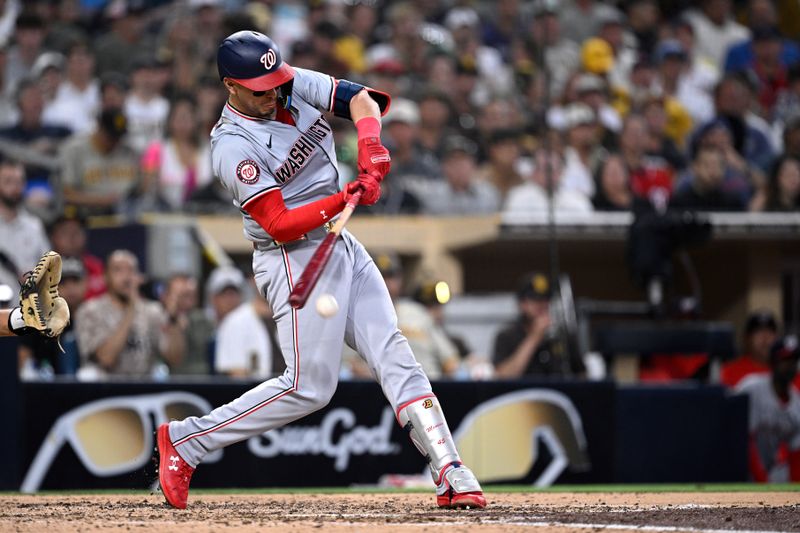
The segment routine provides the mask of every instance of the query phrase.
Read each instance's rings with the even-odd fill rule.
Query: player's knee
[[[322,386],[313,391],[301,391],[300,396],[304,403],[308,413],[310,413],[321,409],[327,406],[330,402],[336,389],[335,385],[330,387],[326,386]]]

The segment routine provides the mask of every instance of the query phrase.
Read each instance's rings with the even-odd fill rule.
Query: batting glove
[[[381,191],[380,180],[372,174],[367,173],[363,173],[358,176],[357,181],[348,184],[348,193],[352,194],[357,190],[362,190],[362,195],[360,201],[360,205],[372,205],[376,203],[380,197]]]
[[[379,183],[383,179],[390,169],[391,158],[388,150],[381,144],[379,137],[367,137],[358,140],[358,168],[360,173],[372,173]]]

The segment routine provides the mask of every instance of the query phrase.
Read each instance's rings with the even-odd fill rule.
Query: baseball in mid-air
[[[328,293],[320,295],[316,301],[316,310],[322,317],[327,318],[331,317],[337,313],[339,308],[337,301],[334,296]]]

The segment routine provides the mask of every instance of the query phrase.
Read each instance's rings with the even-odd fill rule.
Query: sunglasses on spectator
[[[194,394],[185,392],[168,392],[135,396],[120,396],[93,401],[75,408],[59,417],[44,440],[23,481],[20,492],[31,493],[38,491],[60,449],[65,443],[69,443],[86,469],[95,476],[106,477],[126,473],[145,466],[151,457],[154,444],[153,435],[155,427],[171,420],[181,420],[189,416],[201,416],[209,411],[211,406],[205,399]],[[221,459],[222,449],[211,453],[203,462],[214,462]]]

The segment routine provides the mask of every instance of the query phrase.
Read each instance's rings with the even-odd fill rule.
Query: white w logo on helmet
[[[275,51],[273,49],[269,49],[266,53],[261,56],[260,61],[265,67],[268,70],[272,68],[275,64],[277,59]]]

